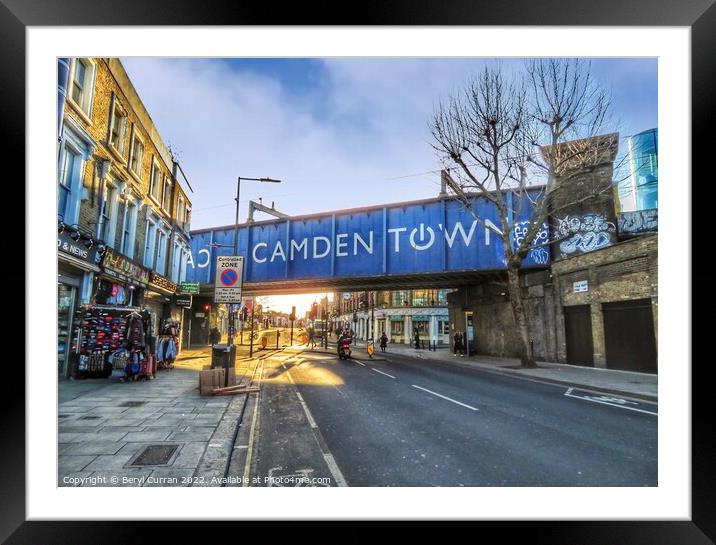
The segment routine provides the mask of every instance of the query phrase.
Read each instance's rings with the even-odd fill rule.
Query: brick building
[[[152,311],[156,328],[162,318],[180,319],[180,312],[173,304],[173,296],[185,273],[189,250],[189,231],[191,219],[191,201],[180,179],[189,186],[179,164],[164,142],[119,60],[114,58],[60,58],[58,63],[58,312],[60,327],[58,350],[60,373],[67,373],[68,334],[72,329],[72,312],[80,304],[108,304],[146,307]]]
[[[552,238],[559,240],[551,247],[552,259],[550,267],[540,271],[524,271],[521,280],[530,336],[536,358],[540,360],[653,373],[657,373],[658,275],[658,225],[656,209],[639,210],[618,214],[613,191],[595,191],[594,198],[578,200],[573,197],[599,187],[608,189],[612,184],[617,135],[607,135],[604,140],[608,147],[595,163],[581,172],[553,180],[554,185],[571,184],[561,196],[567,202],[580,201],[551,217]],[[505,280],[498,275],[495,280],[461,288],[448,295],[451,331],[463,331],[471,340],[471,353],[513,357],[520,355],[520,343],[516,333]]]

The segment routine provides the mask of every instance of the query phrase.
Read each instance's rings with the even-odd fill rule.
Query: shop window
[[[97,291],[95,297],[98,304],[113,305],[127,305],[129,302],[130,293],[128,288],[123,284],[111,282],[106,280],[100,279],[98,283]]]
[[[438,331],[440,335],[445,335],[449,334],[449,321],[447,320],[439,320],[438,323]]]
[[[412,323],[413,327],[413,334],[416,330],[421,336],[429,335],[429,321],[415,321],[415,319]]]
[[[94,64],[88,59],[75,59],[72,74],[71,90],[70,96],[75,105],[79,107],[88,117],[91,113],[94,76]]]
[[[404,322],[402,321],[391,321],[391,334],[394,335],[403,335],[404,329]]]

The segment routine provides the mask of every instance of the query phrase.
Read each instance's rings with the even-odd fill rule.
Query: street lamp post
[[[240,186],[242,180],[249,181],[254,181],[274,183],[281,183],[281,180],[266,177],[262,178],[256,178],[238,177],[237,180],[236,207],[234,236],[233,255],[237,255],[238,251],[239,210]],[[236,304],[231,305],[230,319],[231,323],[230,333],[228,340],[229,345],[233,345],[233,337],[235,333],[235,325],[237,310]],[[252,319],[253,317],[253,307],[252,309]]]

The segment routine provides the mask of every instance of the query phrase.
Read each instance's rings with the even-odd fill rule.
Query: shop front
[[[101,272],[98,264],[101,258],[99,250],[101,246],[90,237],[61,223],[58,229],[58,334],[57,343],[58,375],[62,377],[69,377],[70,369],[69,361],[72,341],[72,333],[74,329],[74,315],[79,305],[88,302],[90,298],[95,273]]]
[[[73,362],[70,373],[79,378],[107,378],[114,373],[124,379],[153,378],[156,370],[152,337],[153,320],[149,313],[139,305],[149,285],[149,270],[109,247],[103,254],[100,268],[96,274],[93,295],[87,303],[79,306],[75,314],[72,343]]]
[[[153,315],[155,327],[153,334],[157,343],[157,362],[160,367],[169,367],[173,365],[174,360],[180,349],[180,342],[183,326],[182,313],[183,307],[176,304],[176,294],[178,290],[178,285],[166,277],[151,270],[148,288],[144,293],[143,306]]]

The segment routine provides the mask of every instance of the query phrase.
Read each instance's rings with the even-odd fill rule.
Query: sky
[[[241,183],[240,222],[247,217],[249,200],[260,200],[289,216],[432,197],[438,194],[440,164],[431,143],[428,123],[439,102],[462,89],[467,81],[495,59],[465,58],[315,58],[306,59],[236,58],[198,59],[133,57],[120,59],[166,144],[174,151],[194,191],[188,194],[193,204],[192,229],[234,224],[237,177],[281,179],[280,185],[247,181]],[[592,72],[596,80],[613,93],[613,117],[619,121],[618,131],[624,136],[657,126],[657,59],[607,59],[592,59]],[[498,61],[508,70],[518,69],[523,61],[517,58]],[[270,219],[258,212],[254,219]]]

